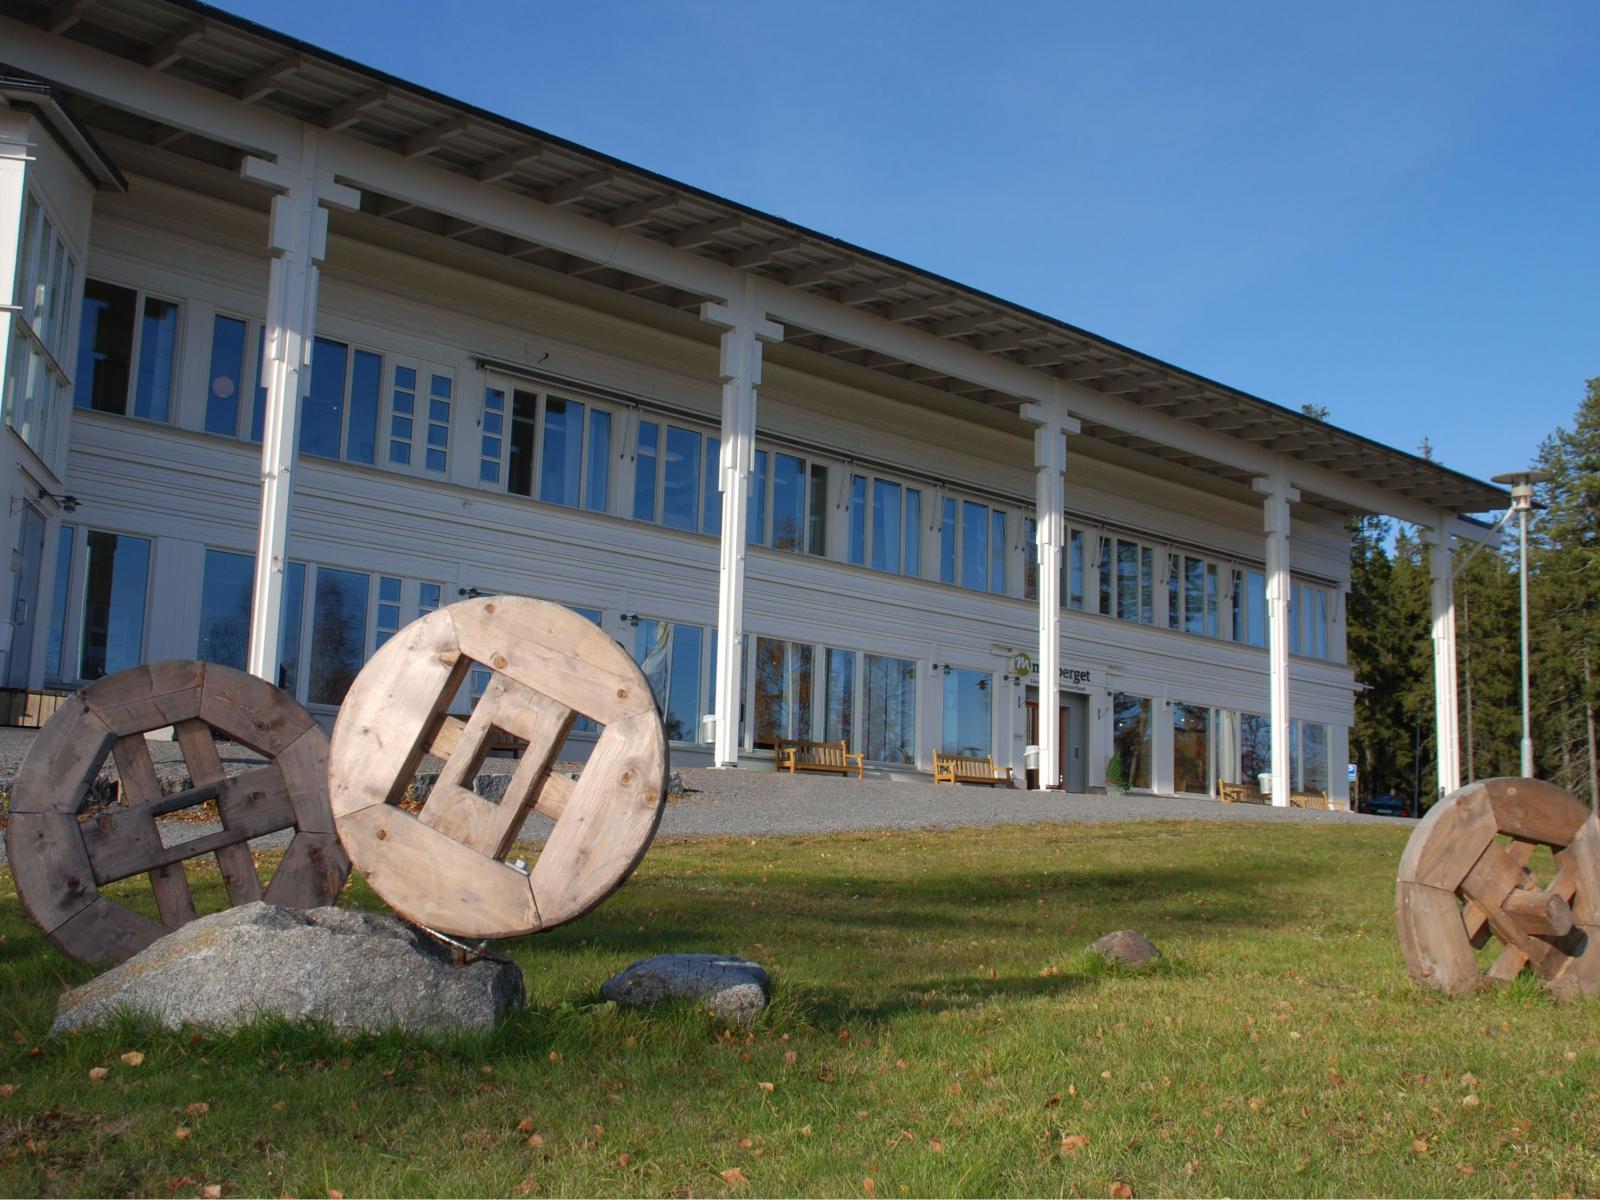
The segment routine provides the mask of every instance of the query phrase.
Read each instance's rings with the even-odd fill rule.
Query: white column
[[[359,192],[335,183],[330,172],[318,170],[318,133],[307,126],[298,161],[246,158],[240,167],[242,177],[277,191],[272,200],[268,242],[271,256],[267,302],[264,377],[267,394],[261,461],[261,498],[248,661],[249,672],[270,682],[277,682],[288,519],[296,454],[302,368],[308,367],[315,329],[319,264],[326,255],[327,205],[353,210],[359,207]]]
[[[717,655],[715,669],[713,760],[716,767],[737,767],[740,666],[743,649],[743,610],[750,483],[754,464],[757,395],[761,377],[762,343],[782,340],[782,327],[766,319],[755,303],[754,279],[746,278],[742,294],[726,303],[703,304],[701,318],[722,328],[719,373],[722,383],[722,404],[719,485],[723,497],[720,542]]]
[[[1271,803],[1277,807],[1288,807],[1291,789],[1289,741],[1289,634],[1288,613],[1291,591],[1290,568],[1290,504],[1300,499],[1300,493],[1288,485],[1287,479],[1281,475],[1270,478],[1258,477],[1252,481],[1254,489],[1263,494],[1265,538],[1265,590],[1268,621],[1267,638],[1269,657],[1270,727],[1272,792]]]
[[[1038,739],[1039,751],[1038,790],[1053,790],[1062,776],[1059,715],[1061,572],[1066,533],[1064,511],[1064,475],[1066,467],[1066,433],[1078,433],[1079,423],[1066,413],[1065,405],[1058,400],[1050,405],[1024,405],[1020,411],[1022,418],[1035,424],[1036,508],[1036,538],[1038,550]]]
[[[1434,660],[1437,772],[1439,795],[1446,795],[1461,787],[1456,643],[1449,527],[1450,516],[1444,513],[1434,528],[1424,532],[1428,542],[1431,590],[1432,636]]]

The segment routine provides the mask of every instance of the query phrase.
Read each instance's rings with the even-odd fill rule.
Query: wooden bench
[[[1256,785],[1239,783],[1218,782],[1219,798],[1223,803],[1237,803],[1270,804],[1270,799],[1264,795]],[[1307,793],[1291,792],[1290,801],[1291,807],[1326,810],[1330,807],[1326,792]]]
[[[991,757],[980,758],[950,755],[934,751],[934,783],[981,784],[989,786],[1012,786],[1013,774],[1011,767],[997,767]]]
[[[849,752],[846,741],[818,742],[794,739],[779,739],[775,744],[775,761],[779,770],[787,769],[790,774],[800,771],[836,773],[846,777],[853,772],[858,779],[864,777],[864,754]]]

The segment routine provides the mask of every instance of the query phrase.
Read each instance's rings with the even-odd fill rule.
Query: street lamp
[[[1526,470],[1492,476],[1495,483],[1512,485],[1512,510],[1518,514],[1520,530],[1520,558],[1519,573],[1521,628],[1521,691],[1522,713],[1521,775],[1532,778],[1534,771],[1530,716],[1528,585],[1528,530],[1529,514],[1533,506],[1533,485],[1548,482],[1553,478],[1548,471]]]

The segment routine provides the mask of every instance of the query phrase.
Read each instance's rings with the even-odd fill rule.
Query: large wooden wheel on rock
[[[1437,803],[1415,830],[1401,860],[1396,891],[1396,914],[1400,943],[1411,974],[1419,984],[1453,993],[1468,991],[1482,980],[1507,982],[1528,968],[1558,996],[1600,995],[1600,825],[1592,813],[1561,788],[1532,778],[1498,778],[1471,783]],[[1551,848],[1556,869],[1547,884],[1529,868],[1539,845]],[[1503,949],[1486,971],[1480,971],[1478,953],[1493,937]]]
[[[662,816],[668,758],[662,722],[647,680],[621,647],[581,615],[549,602],[501,595],[468,600],[430,613],[394,635],[361,670],[345,700],[331,740],[329,797],[342,844],[375,891],[407,920],[439,932],[476,939],[519,936],[582,916],[618,887],[643,857]],[[528,742],[501,800],[480,797],[471,787],[497,729]],[[586,716],[604,727],[577,782],[550,771],[575,719]],[[530,872],[503,862],[530,809],[557,822]],[[423,756],[430,753],[446,761],[419,815],[398,807]],[[495,672],[468,719],[449,714],[449,707],[475,662]]]
[[[19,896],[29,916],[58,948],[84,961],[122,961],[197,915],[182,863],[214,854],[233,905],[258,900],[299,908],[333,903],[350,869],[336,835],[326,792],[327,737],[307,711],[276,687],[236,670],[203,662],[167,661],[128,669],[100,679],[66,701],[39,733],[15,780],[7,832],[7,850]],[[144,733],[172,725],[190,778],[189,789],[164,796]],[[223,829],[173,846],[164,845],[155,818],[215,799]],[[159,923],[100,894],[100,885],[147,873],[155,896]],[[263,892],[247,841],[283,829],[296,830],[277,871]],[[108,750],[115,761],[125,806],[80,818]],[[228,778],[213,739],[215,733],[248,746],[270,760],[260,767]]]

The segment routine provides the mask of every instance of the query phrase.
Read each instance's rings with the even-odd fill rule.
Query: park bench
[[[798,771],[833,773],[847,776],[853,772],[858,779],[864,776],[864,754],[849,752],[846,741],[830,742],[818,742],[795,739],[779,739],[775,745],[775,761],[779,770],[787,769],[792,775]]]
[[[1256,785],[1239,783],[1218,782],[1219,796],[1222,803],[1238,803],[1269,804],[1269,800]],[[1290,797],[1291,807],[1325,810],[1329,808],[1328,796],[1323,792],[1293,792]]]
[[[1013,781],[1012,767],[997,767],[991,757],[981,758],[946,754],[934,751],[934,783],[981,784],[989,786],[1011,786]]]

